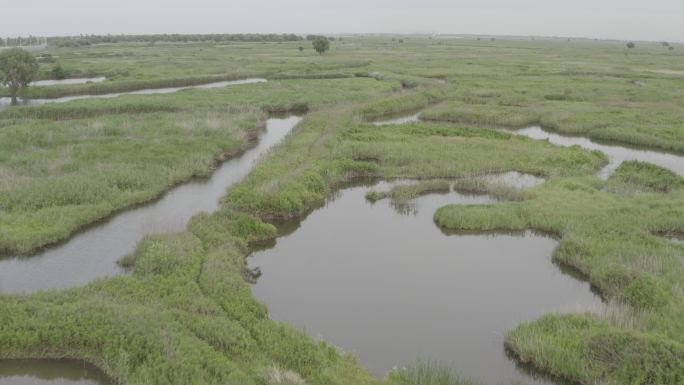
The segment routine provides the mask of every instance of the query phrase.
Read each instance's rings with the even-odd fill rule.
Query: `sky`
[[[414,33],[558,36],[684,42],[684,0],[468,0],[291,0],[287,1],[267,0],[234,1],[224,0],[0,0],[0,36],[46,36],[92,34],[204,33],[326,33],[330,34],[353,33]]]

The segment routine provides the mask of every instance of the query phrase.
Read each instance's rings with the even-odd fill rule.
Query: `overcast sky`
[[[288,1],[266,0],[233,1],[228,0],[0,0],[0,36],[40,35],[177,33],[245,33],[249,32],[272,33],[305,33],[310,32],[333,33],[454,33],[516,35],[548,35],[647,40],[663,40],[684,42],[684,0],[468,0],[292,0]]]

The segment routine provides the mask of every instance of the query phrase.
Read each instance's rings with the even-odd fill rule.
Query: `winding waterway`
[[[415,200],[411,210],[399,210],[386,200],[371,204],[363,198],[370,189],[385,191],[391,187],[387,182],[378,185],[354,187],[344,190],[324,207],[312,213],[289,235],[282,237],[265,249],[255,251],[248,260],[249,266],[262,274],[253,286],[253,292],[260,301],[268,305],[271,318],[289,323],[357,355],[361,363],[380,378],[393,367],[406,365],[418,358],[440,361],[453,366],[460,374],[487,384],[509,384],[515,381],[530,384],[556,384],[560,383],[531,374],[506,355],[503,343],[504,333],[520,323],[551,312],[599,311],[603,306],[600,297],[592,292],[588,283],[577,280],[552,262],[551,255],[558,242],[547,236],[530,232],[503,234],[446,234],[434,224],[433,213],[447,204],[489,204],[495,202],[494,198],[453,193],[427,195]]]
[[[608,156],[609,163],[597,173],[597,177],[606,180],[624,161],[637,161],[649,163],[668,169],[679,175],[684,177],[684,156],[666,152],[621,146],[617,144],[603,144],[582,136],[568,136],[550,132],[537,126],[517,130],[501,129],[500,131],[537,140],[545,140],[553,144],[566,147],[579,146],[584,149],[601,151]],[[398,116],[390,119],[372,122],[377,126],[402,124],[420,122],[420,112],[410,115]]]
[[[495,198],[454,193],[426,195],[415,200],[409,210],[400,210],[387,199],[371,205],[363,196],[371,189],[388,190],[393,183],[382,182],[344,189],[323,208],[315,211],[272,244],[254,250],[248,264],[262,274],[253,287],[254,294],[269,307],[272,319],[288,322],[359,356],[361,363],[377,376],[384,376],[392,367],[406,365],[418,358],[438,360],[452,365],[462,375],[491,384],[520,382],[539,385],[560,384],[517,365],[503,350],[504,333],[524,321],[552,312],[600,311],[604,305],[588,284],[551,262],[556,239],[532,232],[497,234],[444,233],[433,222],[434,211],[448,204],[494,204]],[[132,252],[146,234],[184,231],[187,221],[198,212],[215,210],[227,189],[247,175],[259,157],[284,138],[301,118],[268,119],[267,130],[257,145],[239,157],[224,162],[208,180],[190,182],[173,189],[155,202],[122,212],[35,256],[17,256],[0,259],[0,293],[16,294],[81,286],[93,280],[124,273],[115,261]],[[53,384],[83,385],[106,384],[106,377],[77,363],[40,361],[0,361],[0,384]],[[684,160],[682,156],[597,143],[585,138],[566,137],[533,126],[511,133],[566,146],[576,145],[606,153],[611,161],[598,175],[606,179],[624,160],[648,161],[684,176]],[[258,78],[188,87],[167,88],[101,95],[88,95],[26,101],[32,104],[118,96],[128,94],[170,93],[189,88],[209,88],[266,81]],[[499,177],[502,182],[524,187],[541,182],[534,177],[512,173]],[[381,121],[377,125],[419,122],[419,114]]]
[[[218,206],[218,202],[229,187],[243,179],[252,169],[256,161],[265,153],[284,138],[301,119],[295,115],[285,118],[268,119],[266,132],[260,138],[258,144],[240,156],[223,162],[208,180],[195,180],[172,189],[155,202],[123,212],[101,223],[91,226],[86,230],[75,235],[67,241],[47,249],[37,255],[8,257],[0,260],[0,293],[11,294],[29,293],[42,290],[61,289],[84,285],[94,280],[123,273],[116,261],[123,256],[132,253],[141,239],[147,234],[184,232],[188,220],[197,213],[214,211]]]
[[[200,89],[221,88],[233,85],[261,83],[267,82],[267,79],[259,78],[249,78],[240,80],[215,82],[199,85],[177,87],[157,88],[123,92],[94,95],[81,95],[71,96],[49,99],[35,99],[19,100],[17,104],[24,105],[40,105],[50,103],[61,103],[78,100],[91,99],[104,99],[113,98],[124,95],[137,95],[160,94],[166,94],[188,89]],[[11,106],[11,99],[8,97],[0,97],[0,111]]]
[[[597,176],[603,179],[607,179],[619,166],[622,162],[634,160],[653,164],[670,170],[681,176],[684,176],[684,156],[667,153],[641,149],[635,149],[617,145],[600,144],[590,139],[583,137],[576,137],[560,135],[543,130],[541,127],[530,127],[514,131],[506,131],[517,135],[524,136],[538,140],[548,140],[550,143],[566,147],[576,145],[589,150],[597,150],[606,154],[609,159],[609,164],[598,172]]]

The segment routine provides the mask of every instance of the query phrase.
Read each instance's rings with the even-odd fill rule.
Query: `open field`
[[[72,76],[107,76],[104,83],[29,88],[23,95],[28,98],[104,93],[260,76],[269,82],[216,89],[8,108],[0,112],[0,250],[22,254],[67,238],[83,227],[118,210],[154,199],[174,184],[210,174],[217,158],[236,155],[248,146],[270,112],[309,111],[290,135],[258,163],[250,175],[226,193],[217,212],[195,216],[182,234],[147,237],[127,260],[133,273],[96,281],[82,288],[20,296],[0,296],[0,358],[71,358],[87,360],[120,384],[280,384],[342,384],[432,385],[468,383],[437,364],[423,363],[377,380],[352,356],[291,327],[270,320],[267,308],[252,296],[245,262],[251,243],[277,237],[276,220],[303,218],[356,178],[431,180],[419,191],[395,192],[404,200],[443,187],[437,180],[461,178],[460,186],[484,192],[493,187],[476,181],[479,176],[514,171],[545,177],[546,183],[512,195],[495,191],[505,200],[491,205],[450,205],[435,212],[435,223],[446,231],[539,230],[560,238],[553,260],[578,272],[609,302],[604,314],[549,315],[516,327],[506,335],[506,345],[517,359],[546,373],[584,384],[676,384],[684,381],[684,246],[661,236],[684,234],[684,179],[666,170],[634,162],[624,164],[605,182],[594,176],[608,161],[604,153],[562,147],[493,129],[533,125],[620,144],[684,153],[684,76],[684,57],[679,47],[671,51],[653,42],[628,51],[620,42],[568,41],[458,40],[349,38],[333,42],[331,51],[319,57],[303,42],[263,43],[108,44],[47,49]],[[421,110],[424,122],[376,127],[368,120]],[[44,77],[54,64],[42,63]]]

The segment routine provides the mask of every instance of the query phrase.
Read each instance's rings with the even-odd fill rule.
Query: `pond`
[[[554,264],[551,257],[558,241],[548,236],[531,232],[500,234],[447,233],[434,225],[433,214],[437,209],[448,204],[495,204],[495,198],[454,193],[426,195],[415,200],[411,210],[399,210],[390,201],[384,200],[371,204],[364,197],[369,190],[386,191],[392,184],[383,182],[374,185],[363,185],[342,190],[335,198],[297,224],[291,223],[281,227],[284,236],[273,243],[256,248],[248,262],[258,278],[253,286],[254,296],[267,305],[272,319],[289,323],[356,355],[375,376],[382,377],[392,368],[406,365],[418,358],[444,362],[463,375],[487,384],[509,384],[515,380],[530,384],[559,384],[549,379],[540,377],[519,366],[507,355],[503,343],[504,333],[522,322],[552,312],[599,311],[604,307],[600,297],[591,291],[588,283],[576,279],[575,274]],[[500,180],[516,185],[535,183],[535,177],[525,176],[516,178],[509,175]]]
[[[102,372],[91,366],[82,362],[66,360],[0,360],[0,385],[111,385],[110,381]]]
[[[125,272],[115,263],[118,259],[134,251],[139,241],[147,234],[180,232],[185,230],[188,220],[197,213],[214,211],[218,206],[219,199],[226,194],[227,189],[244,178],[252,169],[258,159],[286,136],[302,118],[295,116],[267,119],[267,130],[260,138],[258,144],[240,156],[228,160],[221,164],[208,180],[194,180],[172,189],[155,202],[130,209],[116,215],[100,223],[93,225],[64,242],[48,248],[44,251],[32,256],[14,256],[0,259],[0,293],[11,294],[28,293],[42,290],[61,289],[84,285],[98,278],[113,276]]]

